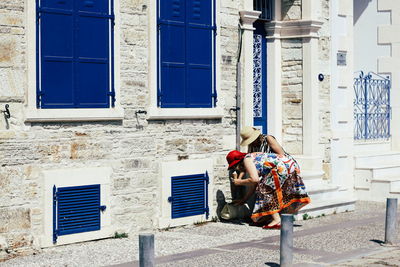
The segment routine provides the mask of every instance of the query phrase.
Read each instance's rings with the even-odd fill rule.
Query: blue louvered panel
[[[214,36],[212,21],[212,0],[189,0],[187,3],[187,38],[186,42],[187,58],[187,107],[193,108],[202,107],[212,107],[213,89],[212,60],[213,62],[213,34]]]
[[[100,184],[96,184],[92,185],[69,187],[54,188],[55,201],[54,212],[54,218],[55,220],[54,225],[55,235],[54,240],[56,240],[56,236],[85,232],[90,231],[100,230],[100,216],[101,212],[105,207],[100,205]]]
[[[184,217],[205,214],[208,218],[208,175],[207,173],[203,174],[198,174],[182,176],[177,176],[171,177],[171,196],[168,200],[172,203],[171,215],[173,219],[178,218]]]
[[[110,77],[110,63],[109,50],[110,38],[109,4],[108,0],[97,1],[93,0],[79,0],[77,10],[76,35],[77,39],[76,46],[76,98],[77,106],[84,108],[104,108],[109,107]]]
[[[41,108],[70,108],[74,107],[74,92],[72,89],[74,86],[74,80],[73,76],[74,68],[74,55],[73,46],[74,38],[73,34],[74,24],[74,18],[73,1],[40,0],[40,9],[36,12],[40,13],[40,26],[37,30],[40,35],[40,41],[38,43],[40,50],[40,61],[38,65],[38,82],[40,80],[38,93],[41,98]]]
[[[214,7],[212,0],[164,0],[158,2],[159,11],[158,12],[158,67],[159,71],[158,82],[158,105],[164,108],[202,108],[211,107],[216,100],[215,85],[215,73],[213,65],[215,53],[214,48],[214,44],[215,40],[214,35],[215,28]]]
[[[111,99],[111,106],[114,106],[115,98],[112,55],[113,51],[113,28],[114,22],[113,7],[113,0],[104,0],[100,1],[90,0],[37,0],[37,59],[38,63],[37,68],[37,108],[109,108]]]
[[[169,108],[172,107],[185,107],[186,67],[186,58],[185,43],[186,36],[185,25],[185,0],[164,0],[159,2],[160,7],[158,24],[159,30],[159,47],[160,51],[159,60],[160,77],[159,82],[159,102],[161,102],[161,107]]]

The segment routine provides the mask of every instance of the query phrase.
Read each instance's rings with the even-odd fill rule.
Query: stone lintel
[[[267,33],[267,39],[283,39],[304,38],[319,38],[318,32],[321,27],[324,23],[322,21],[312,20],[295,20],[291,21],[274,21],[265,23],[265,29]]]

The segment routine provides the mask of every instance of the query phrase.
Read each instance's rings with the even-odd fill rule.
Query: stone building
[[[303,176],[313,202],[302,211],[312,216],[353,210],[356,198],[382,200],[384,196],[400,192],[394,172],[398,169],[400,131],[399,88],[398,38],[400,6],[395,0],[350,1],[346,0],[278,0],[270,1],[218,0],[65,0],[2,0],[0,4],[0,108],[4,115],[0,119],[0,260],[46,247],[113,236],[115,232],[137,233],[144,230],[182,225],[212,219],[216,209],[216,192],[220,190],[230,197],[225,158],[226,153],[237,146],[239,125],[254,125],[275,136],[301,164]],[[353,74],[358,69],[391,78],[391,102],[379,110],[385,114],[391,110],[390,132],[371,136],[364,132],[355,141],[354,88],[358,76]],[[378,39],[368,39],[371,49],[357,43],[366,27],[375,27],[372,31],[378,31]],[[368,65],[367,57],[374,57],[376,65]],[[367,158],[379,152],[385,156]],[[371,16],[382,18],[374,24]]]

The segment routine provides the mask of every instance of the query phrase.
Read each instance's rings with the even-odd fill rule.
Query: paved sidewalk
[[[294,262],[296,266],[400,266],[400,249],[396,247],[385,247],[381,246],[384,235],[385,205],[381,203],[367,202],[359,202],[356,206],[356,211],[314,218],[304,221],[295,222],[294,235]],[[279,230],[266,230],[244,224],[223,223],[219,222],[176,228],[155,232],[155,245],[157,266],[273,266],[279,266]],[[138,265],[138,238],[136,236],[123,239],[109,239],[44,249],[38,255],[16,258],[0,264],[0,266],[104,266],[126,267]]]

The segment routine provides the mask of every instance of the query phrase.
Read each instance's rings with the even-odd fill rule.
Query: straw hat
[[[239,144],[242,146],[246,146],[250,144],[254,141],[260,136],[261,132],[258,130],[250,126],[246,126],[241,129],[240,133],[242,140],[243,141]]]

